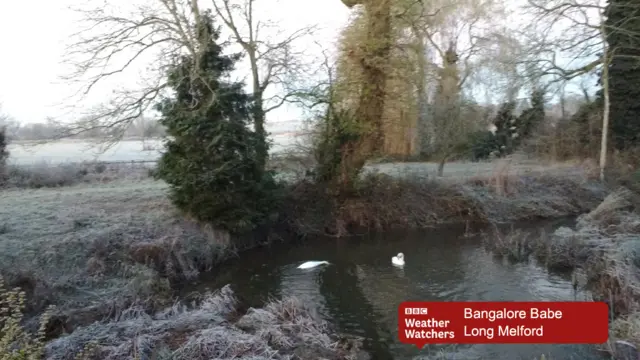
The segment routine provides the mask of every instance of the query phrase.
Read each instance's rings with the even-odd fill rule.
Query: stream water
[[[458,228],[372,235],[365,238],[333,239],[315,239],[296,244],[281,244],[247,253],[216,271],[215,278],[203,280],[194,290],[215,289],[229,283],[237,295],[250,306],[259,307],[271,297],[294,295],[315,306],[321,315],[345,333],[364,337],[366,349],[375,360],[398,359],[486,359],[497,360],[534,359],[543,354],[549,359],[563,359],[600,360],[606,358],[589,345],[453,345],[426,346],[421,351],[414,346],[399,343],[397,339],[397,305],[406,300],[440,301],[463,301],[467,300],[488,301],[513,300],[556,301],[590,300],[590,294],[573,290],[570,274],[552,274],[533,262],[514,264],[496,258],[484,250],[477,236],[464,236],[465,230]],[[299,264],[309,260],[328,260],[331,265],[309,270],[296,269]],[[393,268],[390,258],[399,252],[405,253],[406,264],[404,269]],[[559,224],[548,223],[525,227],[538,232],[543,226],[548,231]]]

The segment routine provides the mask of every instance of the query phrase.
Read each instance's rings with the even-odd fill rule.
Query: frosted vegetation
[[[243,315],[237,316],[237,301],[231,289],[227,286],[212,294],[205,294],[194,307],[179,303],[154,315],[145,314],[144,309],[133,307],[126,310],[111,321],[97,322],[76,331],[70,335],[50,342],[46,348],[47,358],[54,360],[71,359],[90,343],[100,344],[100,349],[94,351],[93,355],[101,359],[112,360],[127,358],[141,359],[149,358],[181,360],[232,359],[238,358],[259,360],[276,359],[304,359],[319,356],[326,359],[356,359],[358,343],[350,343],[350,351],[344,351],[344,344],[329,335],[330,328],[314,311],[295,298],[270,301],[263,309],[250,309]]]

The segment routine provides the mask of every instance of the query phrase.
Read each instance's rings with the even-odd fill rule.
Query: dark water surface
[[[498,360],[533,359],[545,354],[549,360],[565,359],[598,360],[605,358],[588,345],[454,345],[427,346],[420,351],[414,346],[399,343],[397,339],[397,308],[399,303],[409,300],[424,301],[501,301],[588,300],[591,295],[574,291],[568,274],[552,274],[533,263],[512,264],[495,258],[484,250],[478,237],[464,237],[464,229],[446,229],[372,235],[365,238],[335,239],[316,239],[297,244],[283,244],[247,253],[216,271],[215,277],[198,285],[196,291],[218,288],[229,283],[237,295],[251,306],[260,307],[268,298],[295,295],[316,306],[320,314],[343,332],[364,337],[366,348],[375,360],[398,359],[487,359]],[[296,269],[300,263],[310,260],[328,260],[331,265],[309,270]],[[405,253],[406,264],[403,270],[391,266],[391,257],[399,252]],[[548,223],[525,227],[538,231],[543,227],[549,230],[558,225]]]

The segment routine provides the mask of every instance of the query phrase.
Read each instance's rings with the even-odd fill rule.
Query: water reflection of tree
[[[284,295],[282,289],[282,281],[283,275],[281,266],[273,259],[273,255],[270,250],[260,249],[261,250],[244,254],[242,259],[235,263],[220,267],[216,273],[212,284],[215,289],[227,284],[231,284],[233,290],[243,306],[252,307],[262,307],[266,301],[273,297],[279,298]]]
[[[368,300],[360,290],[356,273],[356,266],[352,264],[327,267],[320,276],[320,290],[326,300],[328,313],[341,329],[350,333],[365,337],[365,345],[372,354],[373,358],[382,360],[393,359],[388,347],[398,335],[393,333],[385,326],[381,326],[381,320],[375,310]]]

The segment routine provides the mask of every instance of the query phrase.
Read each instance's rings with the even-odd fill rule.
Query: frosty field
[[[18,165],[32,165],[45,162],[51,164],[92,161],[116,162],[131,161],[153,161],[158,159],[163,148],[162,141],[158,139],[148,139],[146,140],[124,140],[107,149],[98,142],[69,140],[44,143],[30,143],[22,142],[9,144],[10,158],[10,163]],[[294,138],[285,136],[273,136],[272,152],[282,151],[295,142]]]

